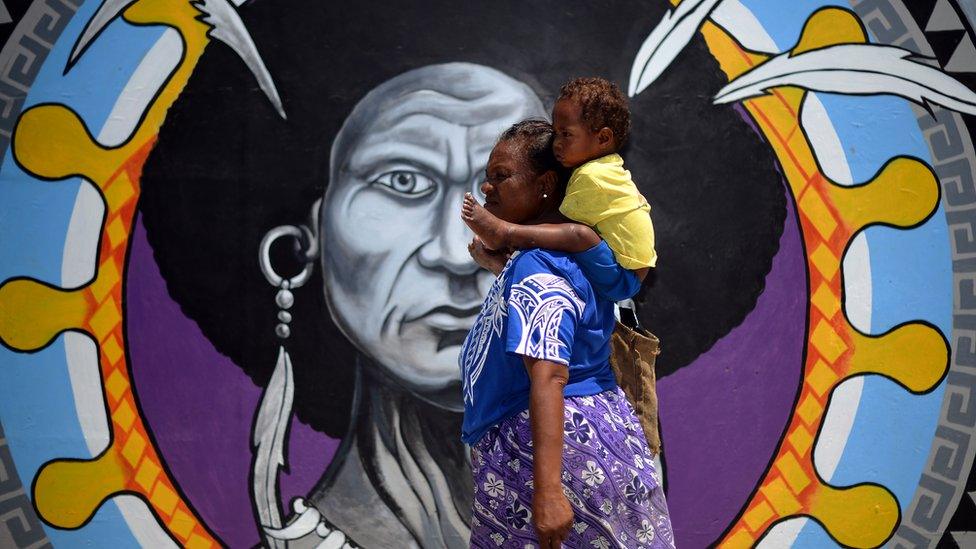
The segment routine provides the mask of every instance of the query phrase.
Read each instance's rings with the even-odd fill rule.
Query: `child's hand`
[[[468,249],[469,253],[478,265],[496,275],[500,274],[511,254],[509,253],[494,251],[487,248],[479,237],[475,236],[469,244]]]

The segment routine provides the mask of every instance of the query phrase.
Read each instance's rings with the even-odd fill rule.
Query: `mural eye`
[[[373,180],[370,184],[384,186],[388,191],[407,196],[411,198],[418,198],[426,195],[434,190],[435,184],[431,178],[418,172],[403,170],[396,170],[382,174]]]

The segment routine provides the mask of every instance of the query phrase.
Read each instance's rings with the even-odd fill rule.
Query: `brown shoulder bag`
[[[656,336],[640,326],[635,310],[621,306],[621,318],[632,327],[618,321],[611,338],[611,351],[610,362],[618,383],[632,405],[646,437],[652,455],[656,455],[660,452],[661,446],[658,424],[658,403],[656,393],[656,379],[655,368],[656,358],[660,351],[660,341]],[[632,306],[633,301],[626,304]]]

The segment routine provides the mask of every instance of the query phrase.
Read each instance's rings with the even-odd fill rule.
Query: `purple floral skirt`
[[[642,431],[631,406],[619,388],[591,396],[566,398],[564,412],[563,487],[576,518],[563,547],[597,549],[624,547],[674,548],[674,540],[664,493]],[[472,548],[513,548],[538,547],[538,540],[531,521],[533,488],[533,458],[529,415],[527,410],[492,427],[472,449],[474,489],[471,543]]]

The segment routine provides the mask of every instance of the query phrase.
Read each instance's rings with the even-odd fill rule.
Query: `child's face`
[[[556,102],[553,109],[553,124],[555,135],[553,145],[554,155],[563,167],[574,168],[584,163],[607,154],[607,147],[605,143],[601,143],[599,133],[592,130],[581,119],[581,108],[573,99],[563,98]]]

